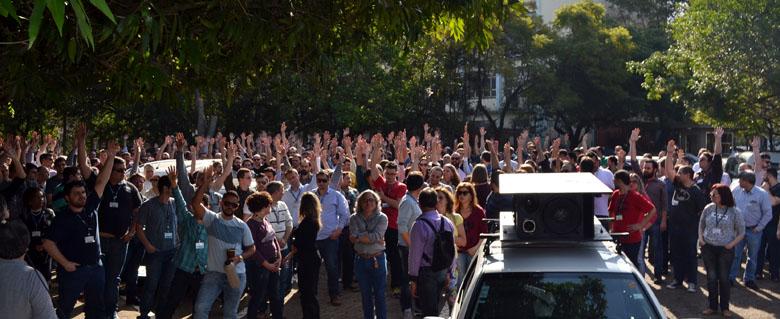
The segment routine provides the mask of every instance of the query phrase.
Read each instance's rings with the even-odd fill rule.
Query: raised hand
[[[344,135],[344,136],[342,139],[342,146],[346,149],[351,149],[352,147],[352,140],[350,136],[346,135]],[[347,130],[346,129],[348,135],[348,128]]]
[[[754,151],[756,151],[760,150],[760,146],[761,138],[760,136],[754,136],[751,142],[751,146]]]
[[[667,156],[670,156],[675,153],[675,141],[673,140],[669,140],[667,143],[667,149],[666,147],[667,152]]]
[[[480,127],[479,130],[480,135],[482,136],[486,135],[486,129],[484,127]]]
[[[640,133],[640,129],[638,128],[634,128],[631,133],[629,140],[630,143],[635,143],[641,138]]]
[[[280,126],[280,132],[286,132],[287,126],[285,121],[283,121]]]
[[[184,146],[186,141],[185,140],[184,135],[182,132],[178,132],[175,137],[176,141],[176,145],[178,150],[183,151],[185,150]]]
[[[429,130],[429,125],[427,122],[423,124],[424,131],[422,132],[427,133]]]
[[[85,141],[86,135],[86,127],[85,123],[81,122],[77,127],[76,132],[76,141],[78,145],[84,141]],[[50,141],[50,136],[47,136],[47,145]]]
[[[121,146],[115,141],[113,140],[108,142],[108,146],[107,149],[106,149],[109,155],[115,155],[121,150]]]
[[[177,186],[177,174],[175,166],[172,166],[167,169],[167,174],[169,178],[171,185],[171,189],[175,189]]]
[[[716,138],[722,138],[722,137],[724,133],[724,129],[721,127],[716,127],[713,133]]]
[[[212,165],[208,165],[210,166],[205,167],[202,173],[203,177],[202,181],[199,178],[199,182],[204,183],[211,183],[212,180],[214,175],[214,169]],[[203,186],[203,184],[200,184],[199,187]]]

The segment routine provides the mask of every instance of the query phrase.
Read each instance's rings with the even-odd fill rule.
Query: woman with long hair
[[[300,300],[302,309],[302,317],[308,319],[317,319],[320,317],[319,304],[317,298],[319,271],[321,263],[321,258],[316,247],[316,237],[321,227],[320,212],[321,214],[321,205],[317,196],[313,192],[308,192],[301,196],[300,209],[299,226],[293,233],[292,252],[285,257],[284,262],[289,262],[293,256],[298,256],[298,283],[301,294]]]
[[[457,267],[464,270],[468,268],[472,258],[476,254],[480,238],[480,233],[488,233],[487,225],[483,220],[485,217],[485,210],[477,203],[477,195],[473,183],[463,182],[457,186],[456,191],[457,200],[455,201],[454,212],[459,214],[464,218],[463,226],[466,237],[466,243],[458,246]]]
[[[437,193],[437,203],[436,208],[439,213],[449,219],[455,227],[454,230],[455,246],[462,246],[466,244],[466,235],[463,223],[463,217],[454,211],[455,200],[453,194],[446,188],[442,187],[434,188]],[[456,265],[455,269],[450,275],[448,288],[446,287],[448,306],[452,309],[462,277],[460,274],[465,272],[465,269],[461,269]]]
[[[349,222],[350,233],[349,238],[354,245],[355,255],[354,268],[360,289],[362,300],[363,318],[368,319],[387,319],[387,311],[385,293],[387,285],[387,270],[385,250],[384,234],[388,226],[388,218],[381,210],[380,196],[372,190],[367,190],[358,195],[355,214],[351,215]]]
[[[482,164],[475,165],[471,175],[471,181],[474,185],[475,190],[477,195],[477,203],[482,207],[486,207],[487,198],[491,190],[489,182],[489,178],[488,171],[486,166]]]
[[[743,216],[736,208],[734,198],[728,186],[723,184],[714,184],[710,193],[712,202],[704,208],[700,218],[698,230],[698,242],[701,249],[701,256],[705,266],[707,278],[707,286],[709,306],[701,314],[710,315],[720,310],[724,317],[732,317],[733,313],[729,310],[730,288],[729,272],[735,255],[734,248],[743,238],[745,234],[745,222]]]
[[[443,177],[444,183],[453,187],[455,187],[461,183],[461,180],[457,169],[454,165],[450,164],[445,164],[443,170]]]
[[[647,267],[645,263],[645,256],[647,241],[644,232],[651,227],[655,221],[657,217],[652,219],[646,228],[641,230],[642,234],[642,239],[640,245],[639,254],[637,258],[639,264],[637,268],[640,274],[644,275],[647,270]],[[629,177],[630,183],[630,190],[637,192],[648,200],[652,202],[648,194],[647,193],[641,176],[635,173],[630,173]]]

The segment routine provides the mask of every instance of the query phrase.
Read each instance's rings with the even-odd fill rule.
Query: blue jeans
[[[644,260],[644,254],[648,245],[652,253],[652,257],[650,261],[653,266],[653,275],[656,280],[662,279],[662,277],[664,266],[664,254],[662,234],[660,227],[660,225],[654,225],[644,233],[643,240],[643,245],[640,249],[640,257],[641,259],[640,264],[646,268]]]
[[[137,287],[138,271],[145,254],[145,250],[143,246],[137,238],[134,238],[129,242],[126,256],[125,265],[122,272],[122,279],[125,283],[125,292],[127,303],[136,299],[138,294]]]
[[[197,298],[194,314],[194,319],[205,319],[209,318],[209,313],[214,302],[221,293],[223,294],[223,319],[237,319],[238,305],[246,284],[246,273],[238,273],[240,284],[238,288],[232,288],[230,287],[225,273],[209,271],[204,276]]]
[[[339,266],[339,241],[328,238],[323,240],[317,240],[316,243],[317,248],[324,261],[327,274],[327,283],[329,295],[331,298],[338,297],[340,294],[339,277],[340,279]]]
[[[745,229],[745,238],[734,247],[734,252],[735,256],[730,269],[729,278],[731,281],[735,280],[739,272],[742,261],[743,253],[745,246],[747,246],[748,254],[748,259],[743,279],[744,282],[754,281],[757,263],[758,251],[760,245],[763,232],[756,233],[751,229]]]
[[[409,248],[405,246],[397,245],[401,260],[400,268],[402,269],[399,276],[400,290],[400,297],[399,299],[402,312],[408,309],[412,309],[413,305],[412,295],[409,284],[408,266],[408,262]]]
[[[283,299],[291,289],[292,285],[293,265],[293,260],[289,261],[291,262],[283,263],[281,269],[279,273],[279,294],[281,297]],[[281,255],[286,256],[290,251],[289,245],[286,249],[282,250]]]
[[[463,279],[467,270],[470,265],[472,258],[466,251],[458,252],[457,255],[457,265],[460,276],[458,276],[457,281],[456,288],[459,289]]]
[[[270,302],[271,308],[271,313],[274,318],[282,318],[283,312],[283,302],[279,293],[279,274],[271,272],[266,269],[257,261],[248,261],[246,265],[247,284],[249,288],[250,297],[247,314],[247,318],[256,318],[258,312],[265,313],[267,306],[266,302]]]
[[[364,319],[372,319],[376,317],[378,319],[387,319],[387,310],[385,294],[387,283],[387,270],[386,257],[384,252],[373,258],[368,259],[355,255],[354,262],[354,268],[361,294],[363,314]],[[374,267],[375,260],[378,267]]]
[[[152,309],[157,299],[161,300],[168,296],[171,285],[176,269],[174,258],[176,251],[174,248],[166,251],[160,251],[146,255],[148,259],[147,274],[143,296],[141,301],[139,318],[148,318],[148,314]],[[159,310],[154,311],[159,313]]]
[[[78,266],[74,272],[67,272],[63,267],[58,267],[58,271],[59,295],[57,314],[59,318],[71,318],[73,309],[78,298],[83,291],[85,295],[85,313],[87,319],[98,318],[105,318],[103,293],[105,288],[105,274],[103,266],[99,265],[88,265],[84,266]]]
[[[105,283],[104,297],[106,316],[109,318],[114,318],[118,307],[117,303],[119,292],[120,275],[124,266],[127,252],[128,244],[121,240],[121,238],[115,238],[101,237],[101,243],[102,259],[106,276]]]

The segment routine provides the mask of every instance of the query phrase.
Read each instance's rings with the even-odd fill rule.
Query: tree
[[[643,87],[648,90],[647,97],[654,100],[667,98],[680,103],[692,114],[695,121],[706,124],[727,126],[746,135],[763,134],[772,140],[780,123],[780,49],[778,41],[777,21],[780,21],[780,10],[774,1],[762,0],[693,0],[683,7],[670,25],[673,44],[667,51],[654,54],[644,61],[631,64],[631,70],[645,77]]]
[[[604,6],[590,1],[585,1],[573,5],[565,6],[558,10],[553,26],[554,31],[551,39],[546,46],[547,58],[543,60],[548,69],[538,76],[540,83],[534,86],[529,95],[529,103],[540,105],[546,117],[552,121],[554,129],[561,135],[568,134],[572,141],[580,141],[583,134],[595,128],[613,125],[638,114],[638,109],[628,92],[630,76],[626,69],[626,63],[630,57],[635,45],[628,30],[623,27],[610,27],[606,26]]]

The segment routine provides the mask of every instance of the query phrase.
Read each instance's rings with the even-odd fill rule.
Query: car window
[[[632,274],[614,273],[488,273],[482,275],[466,318],[515,318],[522,313],[522,318],[658,318],[659,314],[655,311],[651,300]]]

